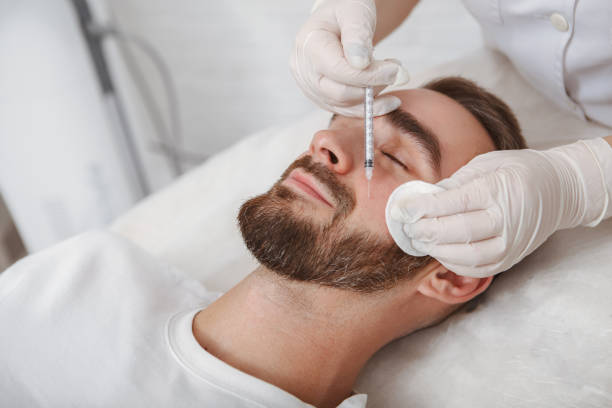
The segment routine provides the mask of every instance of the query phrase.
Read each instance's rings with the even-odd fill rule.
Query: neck
[[[391,301],[398,297],[379,294],[362,294],[308,283],[288,281],[260,267],[210,306],[197,314],[193,326],[195,338],[209,352],[232,366],[272,384],[317,407],[337,406],[352,393],[352,388],[360,371],[370,357],[388,342],[417,328],[424,323],[415,318],[419,315],[404,302]]]

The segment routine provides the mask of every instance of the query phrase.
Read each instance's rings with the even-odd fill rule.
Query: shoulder
[[[48,301],[61,301],[62,297],[81,297],[87,294],[95,298],[104,294],[113,294],[118,297],[125,296],[149,297],[160,295],[168,296],[177,295],[177,291],[188,297],[196,298],[210,296],[205,288],[198,282],[188,278],[175,268],[157,259],[129,240],[109,231],[95,230],[71,238],[52,247],[29,256],[20,261],[0,275],[0,302],[11,293],[16,296],[30,294],[39,298],[43,296]]]

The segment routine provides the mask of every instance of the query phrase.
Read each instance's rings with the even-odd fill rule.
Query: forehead
[[[440,176],[447,178],[477,155],[494,150],[494,144],[485,129],[480,123],[469,111],[456,101],[440,93],[425,89],[413,89],[392,92],[391,94],[400,98],[402,104],[400,108],[412,114],[421,124],[429,129],[438,139],[441,155]]]

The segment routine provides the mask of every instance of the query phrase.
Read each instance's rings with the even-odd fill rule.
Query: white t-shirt
[[[205,407],[312,407],[283,390],[232,367],[206,352],[196,341],[191,330],[194,315],[220,295],[209,292],[197,281],[185,277],[177,270],[154,259],[147,253],[125,239],[107,232],[90,232],[74,238],[27,258],[0,274],[0,407]],[[341,408],[365,407],[367,398],[363,393],[343,401]]]

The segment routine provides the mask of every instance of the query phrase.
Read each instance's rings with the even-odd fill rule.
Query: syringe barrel
[[[365,157],[364,166],[371,169],[374,165],[374,157],[373,112],[373,106],[374,96],[372,87],[365,87],[364,108],[364,128],[365,150]]]

